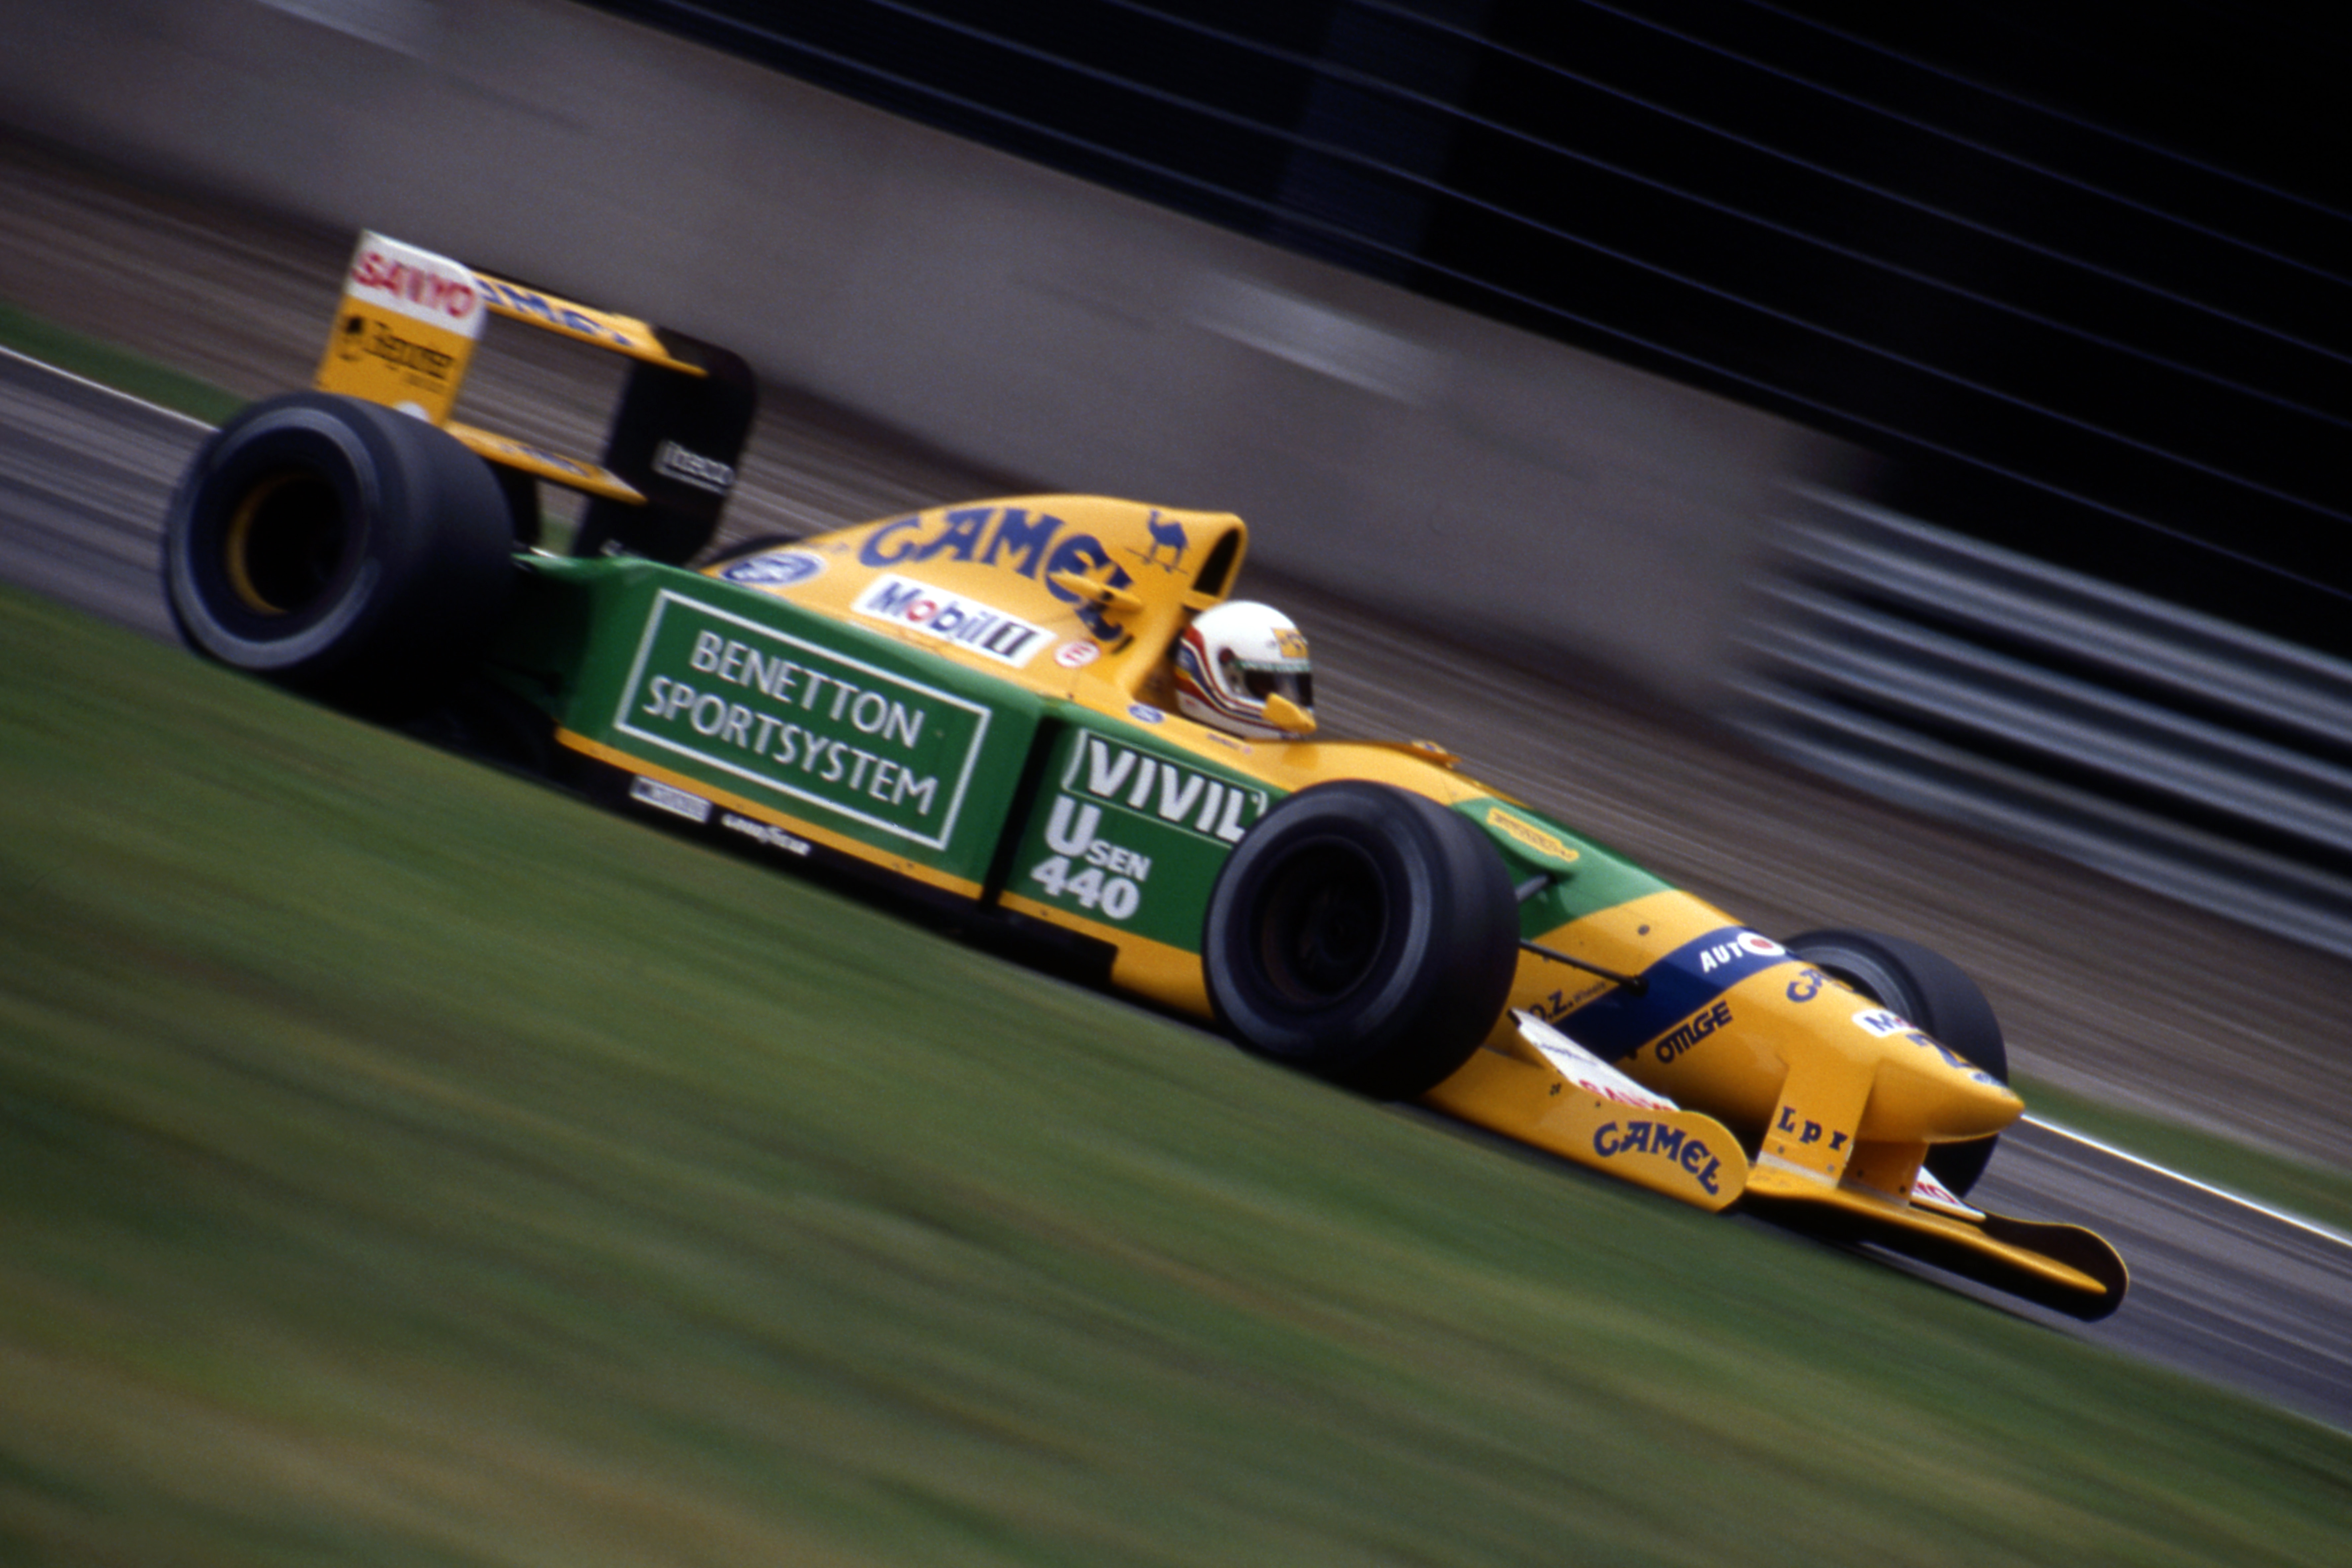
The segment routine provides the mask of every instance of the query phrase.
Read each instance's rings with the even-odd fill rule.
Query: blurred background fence
[[[1791,508],[1780,536],[1781,556],[1766,570],[1732,717],[1766,749],[1868,792],[2030,844],[2344,955],[2352,957],[2352,662],[1843,497],[1817,493]]]
[[[835,0],[807,7],[740,0],[606,0],[609,7],[1217,225],[1768,410],[1888,457],[1878,500],[1967,533],[2253,624],[2352,651],[2352,466],[2343,459],[2352,410],[2351,157],[2341,93],[2352,25],[2328,8],[2216,7],[2189,0],[2056,6],[2008,0],[1927,7],[1835,0]]]
[[[741,0],[623,0],[614,6],[834,88],[1254,237],[1835,434],[1883,458],[1867,501],[1819,495],[1789,505],[1726,710],[1768,750],[1845,780],[2352,954],[2352,464],[2346,463],[2352,321],[2339,25],[2167,2],[2126,7],[1579,0],[844,0],[803,14]]]
[[[1727,710],[1769,750],[1855,784],[2352,953],[2352,296],[2340,24],[2168,2],[2126,7],[1580,0],[842,0],[804,15],[743,0],[618,0],[619,8],[874,102],[1260,238],[1831,432],[1884,458],[1867,501],[1817,495],[1788,506]]]
[[[1251,514],[1260,559],[1470,641],[1604,669],[1627,690],[1721,711],[1780,755],[2347,951],[2352,905],[2344,659],[2352,657],[2352,482],[2343,460],[2352,331],[2343,18],[2194,4],[1898,7],[1852,0],[845,0],[780,5],[740,0],[131,0],[70,9],[0,0],[0,115],[25,132],[332,226],[373,226],[742,346],[764,371],[1009,473]]]

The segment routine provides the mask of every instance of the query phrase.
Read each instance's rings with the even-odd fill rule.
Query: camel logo
[[[1162,570],[1172,574],[1181,570],[1189,546],[1188,535],[1182,524],[1172,520],[1163,521],[1158,510],[1154,508],[1145,524],[1153,542],[1139,557],[1142,563],[1160,566]],[[1163,548],[1171,552],[1171,559],[1163,563],[1159,558]]]

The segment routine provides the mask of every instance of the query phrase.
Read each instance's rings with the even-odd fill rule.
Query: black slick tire
[[[1379,1099],[1410,1099],[1427,1091],[1456,1070],[1486,1036],[1507,999],[1517,960],[1517,917],[1507,869],[1496,847],[1470,821],[1426,798],[1376,783],[1341,781],[1304,789],[1276,806],[1237,847],[1214,884],[1206,915],[1202,952],[1209,993],[1220,1026],[1249,1050]]]
[[[426,422],[360,400],[307,392],[266,400],[238,412],[201,447],[177,487],[164,521],[163,577],[170,610],[186,643],[206,657],[349,709],[394,716],[427,705],[478,658],[498,625],[515,574],[509,501],[488,464]]]

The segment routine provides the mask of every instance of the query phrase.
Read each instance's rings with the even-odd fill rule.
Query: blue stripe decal
[[[1744,978],[1788,958],[1785,949],[1743,928],[1727,926],[1709,932],[1675,950],[1642,973],[1647,986],[1639,995],[1617,986],[1554,1022],[1558,1027],[1606,1061],[1620,1060],[1691,1016]]]

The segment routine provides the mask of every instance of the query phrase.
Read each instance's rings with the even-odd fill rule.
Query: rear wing
[[[332,331],[313,382],[318,390],[362,398],[427,419],[492,464],[517,506],[519,533],[535,539],[537,482],[551,482],[589,497],[572,552],[583,556],[621,551],[680,564],[702,550],[715,533],[754,414],[757,388],[746,362],[728,350],[640,321],[586,306],[471,269],[446,258],[371,233],[361,235]],[[454,418],[460,386],[489,315],[500,316],[623,355],[633,362],[598,460],[561,454]]]

